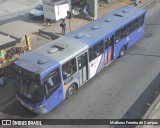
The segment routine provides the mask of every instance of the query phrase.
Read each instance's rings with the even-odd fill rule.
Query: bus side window
[[[50,73],[44,83],[44,86],[46,91],[46,95],[49,95],[53,93],[57,88],[58,87],[60,86],[61,82],[60,77],[59,68],[54,71],[55,72]]]
[[[47,85],[47,89],[48,87],[49,89],[55,86],[55,85],[52,78],[49,78],[47,79],[45,84]]]
[[[133,29],[132,31],[132,23],[133,22],[129,23],[129,33],[132,33]]]
[[[143,13],[143,15],[139,17],[139,26],[142,26],[144,23],[144,19],[145,15]]]
[[[133,30],[137,30],[135,29],[139,28],[139,18],[135,19],[133,22],[132,20],[132,24]]]
[[[125,27],[124,25],[124,37],[128,36],[130,32],[129,31],[129,25],[128,23]]]
[[[104,40],[105,45],[105,49],[109,49],[107,48],[112,45],[111,44],[110,38]]]
[[[132,23],[132,33],[135,29],[136,31],[136,20],[133,20]]]
[[[62,71],[64,81],[65,80],[75,73],[77,70],[76,62],[76,58],[75,58],[71,60],[66,63],[62,66]]]
[[[139,18],[138,18],[135,20],[136,24],[136,29],[140,27],[139,24]]]
[[[112,36],[104,40],[105,45],[105,49],[108,49],[109,47],[114,45],[114,36]]]
[[[99,56],[104,52],[103,41],[101,41],[96,44],[91,48],[89,48],[89,62],[90,62]]]
[[[103,45],[103,41],[98,42],[94,47],[93,45],[92,54],[92,60],[96,58],[102,54],[104,50]]]
[[[123,28],[119,29],[115,34],[115,41],[116,39],[115,43],[117,43],[123,39]]]

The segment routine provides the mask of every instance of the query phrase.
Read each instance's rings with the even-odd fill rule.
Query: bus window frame
[[[110,36],[104,40],[103,41],[105,46],[105,50],[108,49],[108,46],[113,46],[114,44],[114,38],[115,38],[113,34],[112,36]]]
[[[130,30],[129,23],[125,25],[124,28],[124,39],[126,37],[130,34]]]
[[[116,31],[115,34],[115,43],[117,43],[121,41],[124,37],[124,27],[122,27]]]
[[[145,17],[145,14],[141,14],[143,15],[139,16],[139,27],[143,26]]]
[[[71,59],[62,65],[62,75],[63,81],[65,81],[71,77],[78,71],[77,66],[77,60],[75,57]],[[66,68],[63,67],[66,66],[66,65],[70,67],[68,68],[64,67]],[[72,73],[66,71],[70,71],[69,70],[74,72]],[[64,77],[64,72],[66,76],[66,78],[64,78]],[[71,64],[72,62],[73,60],[73,64]],[[75,62],[74,63],[74,61],[75,61]],[[72,68],[73,68],[73,69],[72,70]],[[75,69],[74,70],[74,68],[75,68]]]
[[[138,29],[140,27],[139,24],[139,17],[135,19],[136,23],[136,29]]]
[[[43,80],[43,86],[45,97],[45,99],[47,99],[60,87],[62,83],[61,78],[60,68],[59,67],[55,69],[47,75],[46,76]],[[50,77],[51,79],[51,75],[53,79],[53,75],[56,71],[56,69],[58,74],[56,75],[59,75],[59,83],[53,86],[52,88],[48,89],[46,84],[45,83]]]
[[[89,62],[90,62],[98,57],[102,54],[104,53],[104,41],[102,40],[100,41],[95,44],[90,48],[89,49]]]

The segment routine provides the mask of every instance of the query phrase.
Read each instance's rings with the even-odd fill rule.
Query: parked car
[[[34,9],[29,12],[29,17],[32,18],[36,18],[40,17],[43,18],[44,16],[43,5],[38,5],[38,6],[34,8]]]

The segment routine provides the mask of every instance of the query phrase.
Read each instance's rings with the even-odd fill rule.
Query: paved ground
[[[12,90],[13,88],[13,81],[9,81],[8,85],[5,87],[0,89],[0,96],[1,94],[0,99],[1,103],[0,107],[2,105],[14,97],[15,95],[14,91]],[[110,9],[114,9],[111,7],[117,7],[123,5],[124,5],[126,4],[122,2],[122,3],[117,2],[112,5],[103,5],[106,7],[102,7],[100,8],[105,8],[105,10],[106,12],[112,10]],[[76,26],[78,28],[75,24],[79,24],[78,25],[79,27],[83,24],[89,22],[87,21],[82,20],[78,20],[79,22],[77,23],[77,21],[76,19],[72,19],[73,21],[72,23],[75,27],[72,28],[73,30]],[[91,106],[85,106],[87,107],[83,109],[87,109],[90,113],[92,113],[96,115],[97,112],[93,111],[93,108],[92,110]],[[60,33],[61,31],[59,27],[59,26],[58,22],[56,26],[56,23],[54,27],[56,31],[60,36]],[[63,116],[67,117],[68,116],[66,111],[66,108],[64,111],[63,109],[63,114],[59,116],[62,116],[63,118]],[[81,93],[76,94],[80,96],[82,96],[82,102],[84,105],[83,101],[85,101],[85,96],[81,95],[79,94]],[[152,59],[147,59],[144,61],[151,63],[152,61]],[[71,109],[75,109],[73,108],[75,107],[73,104],[72,108],[68,108],[70,109],[68,110],[67,111],[70,111],[73,114],[73,113]],[[69,105],[67,106],[71,105],[69,104],[71,100],[67,101],[68,103],[64,104],[64,106],[67,105],[65,106]],[[112,72],[114,72],[118,71],[118,67],[115,67],[114,71]],[[104,91],[104,95],[112,96],[112,94],[109,95],[109,93],[106,93],[106,95]],[[123,96],[118,93],[120,92],[114,92],[113,94],[116,93],[117,93],[118,96]],[[115,115],[115,118],[117,114],[114,113],[112,116],[113,118]],[[100,14],[104,13],[104,10],[102,9]],[[44,42],[42,41],[41,45],[42,44],[46,42],[46,41],[45,39]],[[34,48],[36,48],[36,43],[32,45],[34,45]],[[122,67],[124,66],[122,66],[124,62],[120,62]],[[140,58],[138,57],[135,58],[138,59],[140,62]],[[112,102],[117,102],[119,101],[116,101],[116,97],[115,96],[115,101]],[[92,106],[92,104],[94,100],[89,102],[91,103],[91,104]],[[146,65],[146,67],[151,66],[150,64],[148,65]],[[95,108],[99,107],[95,105],[94,105]],[[111,110],[108,110],[108,112],[109,114]],[[94,90],[94,88],[97,89],[96,87],[92,87]],[[37,37],[33,36],[33,38],[37,38]],[[134,61],[133,58],[131,61],[135,62]],[[121,81],[123,85],[123,83],[125,81]],[[127,92],[128,91],[130,90],[126,90],[126,94]],[[57,109],[59,109],[63,108],[60,106],[61,107]],[[109,105],[105,104],[107,108],[107,106]],[[66,31],[69,32],[69,29]],[[155,74],[150,74],[153,75],[155,76]],[[84,114],[82,113],[77,113],[80,114]],[[141,72],[136,71],[139,73]],[[74,117],[74,115],[71,115],[72,116]],[[147,43],[148,45],[150,44],[148,43]],[[142,76],[144,75],[142,74],[141,74]],[[91,84],[93,82],[92,80]],[[83,90],[83,89],[84,88],[80,89]],[[94,98],[97,99],[97,97]],[[56,114],[56,113],[57,112],[53,113]],[[38,39],[39,38],[41,37],[38,37]],[[139,69],[141,68],[140,66]],[[98,80],[98,75],[97,78]],[[132,76],[135,77],[137,76]],[[121,88],[120,90],[122,91]],[[6,97],[1,97],[4,96]],[[129,99],[128,102],[129,104]],[[123,104],[118,104],[121,105]],[[102,115],[103,117],[103,112]],[[111,77],[110,75],[109,77]],[[152,75],[151,77],[153,77]],[[143,82],[142,80],[141,82]],[[137,84],[139,84],[138,82]],[[99,91],[98,89],[97,91]],[[80,107],[79,109],[81,109]],[[126,109],[125,107],[124,109]],[[67,22],[68,24],[68,21]],[[141,50],[141,47],[140,48]],[[114,65],[113,66],[114,68]],[[156,69],[155,70],[156,72]],[[118,79],[118,76],[117,77]],[[7,94],[9,95],[6,95]],[[131,99],[132,101],[132,98]],[[76,112],[75,113],[76,115]],[[56,118],[56,115],[55,116]],[[88,116],[89,118],[89,115]]]

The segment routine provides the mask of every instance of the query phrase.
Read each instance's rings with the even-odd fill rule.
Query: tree
[[[85,6],[87,5],[87,0],[80,0],[80,6],[84,7]]]

